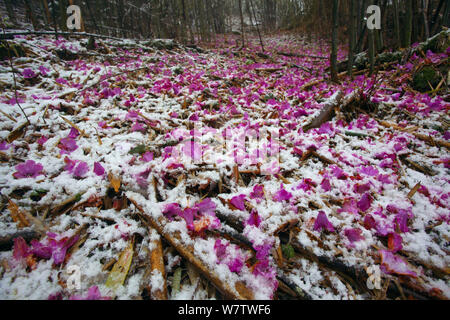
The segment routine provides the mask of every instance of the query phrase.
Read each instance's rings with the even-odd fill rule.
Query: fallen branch
[[[316,128],[320,128],[324,123],[329,121],[333,118],[335,113],[334,109],[340,105],[343,96],[343,92],[339,90],[323,104],[323,108],[319,115],[308,124],[303,127],[303,132],[307,132],[312,129]]]
[[[139,214],[149,226],[153,228],[173,247],[177,250],[179,254],[192,264],[202,274],[210,281],[211,281],[218,290],[223,294],[226,299],[239,300],[246,300],[254,298],[251,290],[245,286],[245,284],[241,282],[237,282],[235,288],[230,287],[229,283],[224,283],[213,270],[211,270],[195,255],[192,247],[183,245],[180,240],[181,238],[178,232],[171,233],[165,232],[163,225],[164,225],[163,218],[161,218],[157,221],[152,217],[146,214],[142,207],[138,205],[136,201],[130,198],[129,197],[130,202],[136,207],[139,212]]]
[[[280,51],[276,53],[279,55],[281,55],[289,57],[297,57],[302,58],[300,57],[310,58],[319,59],[328,60],[329,58],[330,57],[325,57],[313,55],[302,54],[296,53],[282,52]]]

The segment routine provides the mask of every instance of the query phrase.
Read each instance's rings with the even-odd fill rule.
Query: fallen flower
[[[254,226],[258,228],[260,228],[259,227],[261,223],[261,219],[256,210],[252,210],[249,217],[245,222],[244,225],[247,226],[247,225]]]
[[[406,261],[399,257],[393,254],[392,252],[384,250],[380,250],[381,260],[381,269],[384,273],[389,274],[394,274],[408,276],[412,277],[417,278],[417,274],[410,269]]]
[[[0,151],[4,151],[9,149],[11,146],[11,144],[7,144],[7,143],[8,142],[4,141],[0,143]]]
[[[29,160],[24,163],[20,164],[15,167],[17,171],[17,172],[13,173],[13,175],[16,179],[27,178],[35,178],[40,175],[43,174],[43,166],[40,164],[32,160]]]
[[[92,286],[88,291],[87,296],[85,297],[78,295],[73,295],[68,299],[71,300],[111,300],[111,298],[109,297],[103,297],[100,292],[99,288],[96,286]]]
[[[344,232],[345,236],[348,238],[351,243],[360,241],[366,239],[361,235],[362,231],[359,229],[346,229]]]
[[[58,147],[62,150],[60,150],[60,154],[69,154],[78,149],[78,146],[73,138],[68,138],[70,137],[62,139],[61,138],[59,145],[58,143]]]
[[[74,170],[73,174],[75,178],[83,178],[89,170],[89,168],[86,162],[80,162],[76,167]]]
[[[103,176],[105,174],[105,170],[102,165],[98,162],[95,162],[94,165],[94,170],[93,168],[94,173],[98,176]]]
[[[335,230],[333,226],[330,221],[329,221],[325,212],[324,211],[320,211],[315,221],[314,226],[314,230],[320,232],[324,230],[322,229],[325,229],[330,232],[334,232]]]
[[[395,233],[390,233],[388,236],[388,248],[394,253],[400,250],[402,250],[403,246],[402,245],[402,238],[399,234]]]
[[[37,140],[37,143],[42,146],[48,141],[48,138],[45,136],[43,136]]]
[[[61,264],[64,260],[66,255],[67,250],[77,242],[79,238],[78,234],[73,237],[61,237],[54,233],[48,232],[46,241],[43,243],[33,239],[31,243],[32,247],[32,253],[38,257],[49,260],[47,259],[53,258],[54,263],[57,265]]]
[[[239,210],[244,211],[246,210],[245,205],[246,196],[244,195],[234,196],[230,201],[230,204],[234,206],[235,208]]]
[[[281,188],[273,197],[273,200],[279,202],[285,201],[289,201],[293,196],[291,193],[285,190],[283,185],[282,183]]]
[[[331,186],[330,181],[328,178],[324,178],[321,183],[321,188],[326,192],[327,192],[331,190]]]
[[[152,161],[154,157],[152,152],[148,151],[144,153],[141,158],[144,162],[148,162]]]
[[[31,69],[29,68],[27,68],[23,70],[22,75],[25,79],[29,79],[34,78],[37,76],[35,72]]]
[[[365,193],[357,204],[358,207],[361,211],[365,212],[370,208],[372,200],[370,195],[369,193]]]
[[[260,185],[255,185],[252,192],[251,191],[250,195],[249,195],[251,199],[263,199],[264,197],[264,186]]]

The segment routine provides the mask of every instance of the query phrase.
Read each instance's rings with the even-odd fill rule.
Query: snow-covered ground
[[[33,230],[41,235],[28,244],[16,237],[14,248],[0,252],[0,299],[95,298],[141,299],[146,288],[150,297],[167,286],[169,299],[214,299],[228,296],[261,299],[286,298],[286,285],[295,295],[315,299],[366,299],[382,297],[391,281],[406,289],[403,294],[450,298],[449,273],[449,150],[419,138],[418,133],[445,143],[450,137],[447,123],[449,104],[441,97],[409,91],[407,73],[415,66],[425,63],[423,57],[414,56],[406,66],[397,66],[383,74],[381,84],[363,75],[334,86],[324,81],[328,60],[308,57],[290,58],[269,53],[270,59],[258,57],[255,46],[238,52],[222,40],[216,47],[203,53],[177,46],[169,51],[130,41],[96,40],[96,50],[86,50],[87,39],[69,41],[63,38],[22,36],[13,41],[25,48],[26,56],[13,59],[17,83],[17,102],[9,60],[0,63],[0,153],[0,186],[1,194],[0,237]],[[313,56],[327,56],[327,45],[305,44],[292,36],[266,40],[268,52],[294,51]],[[302,128],[319,114],[323,106],[336,100],[340,91],[345,98],[356,97],[355,102],[319,128],[304,132]],[[163,237],[164,275],[152,267],[150,257]],[[369,291],[348,277],[355,269],[381,286]],[[368,113],[364,99],[370,91],[372,103],[378,105],[377,113]],[[448,58],[448,53],[439,55],[429,52],[427,58],[436,63]],[[16,102],[24,109],[31,123],[12,134],[25,120]],[[68,285],[79,273],[80,287]],[[204,266],[208,273],[195,271],[195,262]],[[174,246],[186,248],[193,256],[180,253]],[[207,277],[216,276],[218,291]],[[68,52],[75,53],[74,60],[67,60]],[[348,273],[335,266],[343,264]],[[122,280],[115,279],[117,268]]]

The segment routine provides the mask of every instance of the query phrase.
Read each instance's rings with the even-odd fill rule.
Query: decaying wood
[[[411,132],[411,128],[405,128],[390,122],[381,120],[377,122],[387,128],[391,128],[396,130],[413,134],[415,137],[423,141],[432,146],[437,146],[444,147],[450,150],[450,143],[446,141],[433,139],[431,136],[420,134],[416,132]]]
[[[160,273],[164,280],[163,290],[156,290],[152,291],[152,297],[156,300],[167,300],[168,298],[167,286],[166,282],[165,269],[163,257],[163,250],[162,243],[160,239],[152,241],[154,248],[150,253],[150,269],[153,273],[155,270]]]
[[[329,99],[323,106],[322,110],[319,115],[308,124],[303,127],[303,132],[307,132],[312,129],[316,128],[320,128],[323,124],[329,121],[333,118],[335,113],[334,109],[339,106],[341,102],[343,97],[343,92],[339,90],[337,94],[335,94],[334,99]]]
[[[228,283],[224,283],[213,270],[211,270],[193,253],[193,248],[185,246],[181,243],[179,234],[176,233],[170,234],[164,231],[164,222],[162,218],[157,221],[152,217],[146,214],[142,207],[133,199],[129,199],[132,204],[138,209],[139,213],[147,224],[153,228],[173,247],[177,250],[180,255],[197,268],[198,271],[205,277],[223,294],[226,299],[239,300],[247,300],[253,298],[253,293],[243,282],[237,282],[235,288],[232,288]]]

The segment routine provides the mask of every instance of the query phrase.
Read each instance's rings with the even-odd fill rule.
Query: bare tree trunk
[[[265,50],[262,38],[258,24],[256,16],[255,11],[252,0],[248,0],[250,1],[251,10],[253,13],[255,23],[256,27],[260,42],[263,54]],[[250,14],[250,18],[251,20],[251,16]]]
[[[400,48],[401,46],[400,27],[399,17],[398,0],[393,0],[394,14],[394,29],[396,44],[397,48]]]
[[[441,0],[435,13],[432,20],[432,26],[431,31],[433,35],[437,33],[440,23],[440,13],[443,7],[448,5],[446,2],[446,0]]]
[[[369,73],[371,76],[374,72],[375,54],[374,34],[374,30],[369,30],[368,34],[369,34],[368,38],[369,46],[369,57],[370,69]]]
[[[16,25],[17,23],[15,16],[14,10],[11,1],[13,0],[4,0],[5,5],[8,15],[9,18],[12,24]]]
[[[413,6],[412,1],[406,1],[405,6],[406,4],[405,30],[405,34],[404,41],[403,45],[405,48],[410,46],[411,45],[412,37],[413,17]]]
[[[31,22],[34,30],[36,31],[39,30],[39,27],[35,18],[33,12],[31,4],[29,0],[24,0],[24,4],[26,9],[26,14],[28,18]]]
[[[338,35],[338,18],[339,0],[333,0],[332,19],[333,26],[332,27],[332,37],[331,48],[332,46],[330,59],[331,71],[331,78],[333,82],[338,82],[337,65],[337,57]]]
[[[245,45],[245,41],[244,28],[244,20],[242,6],[242,0],[239,0],[239,9],[241,24],[241,33],[242,45],[242,49]]]
[[[426,39],[430,38],[430,34],[428,20],[428,13],[429,1],[427,0],[422,0],[422,12],[424,21],[425,35]]]
[[[348,72],[349,76],[353,77],[353,66],[354,58],[355,42],[356,20],[357,16],[356,11],[356,0],[350,0],[350,14],[349,35],[349,44],[348,65]]]

